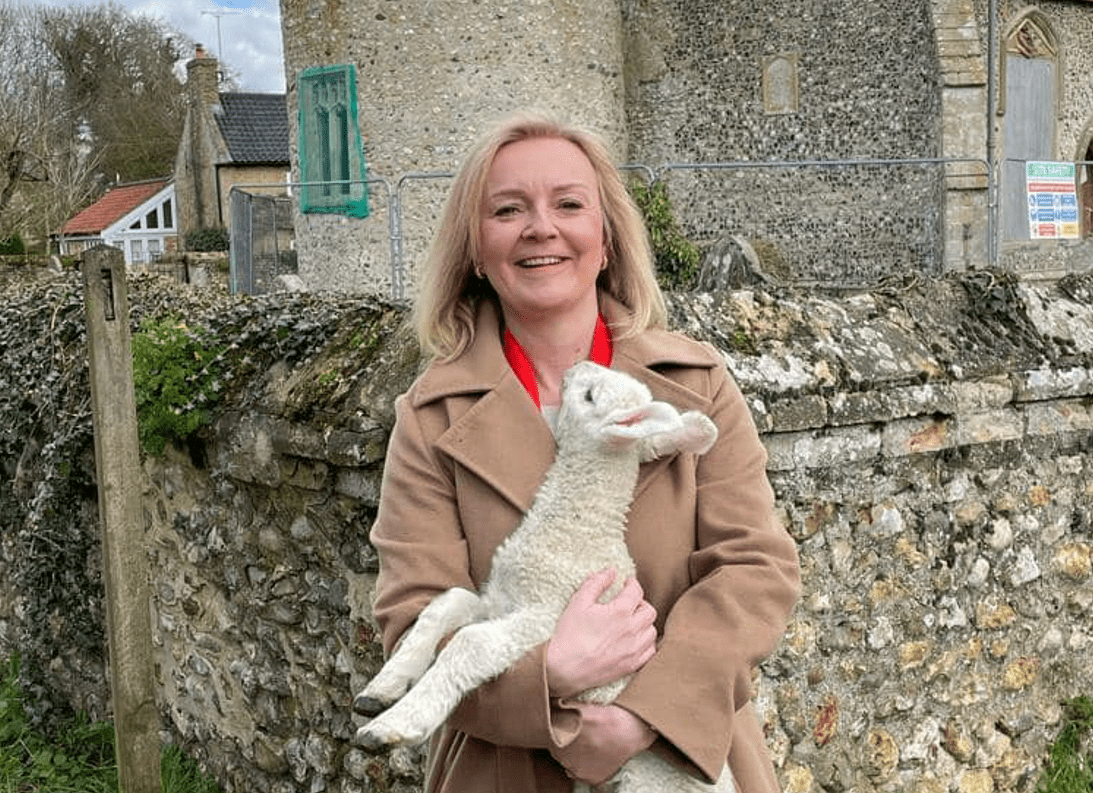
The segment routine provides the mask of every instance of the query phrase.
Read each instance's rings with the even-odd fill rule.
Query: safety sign
[[[1076,167],[1074,163],[1058,162],[1028,161],[1026,165],[1026,179],[1031,239],[1058,238],[1076,238],[1080,237],[1078,203],[1075,188]]]

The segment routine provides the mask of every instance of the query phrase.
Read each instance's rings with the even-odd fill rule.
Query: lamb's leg
[[[355,743],[372,750],[396,744],[415,744],[424,741],[440,726],[466,694],[509,668],[528,651],[549,637],[554,621],[535,613],[519,612],[488,621],[470,624],[460,629],[417,683],[393,706],[358,730]]]
[[[689,411],[681,415],[682,423],[677,429],[656,434],[644,439],[640,443],[640,459],[645,462],[679,452],[691,452],[702,455],[711,448],[718,435],[716,425],[706,416],[696,411]]]
[[[440,641],[455,630],[484,617],[485,609],[480,596],[466,589],[454,588],[437,596],[422,611],[415,622],[406,632],[391,657],[372,680],[354,699],[353,710],[364,715],[374,715],[383,711],[404,695],[416,681],[420,679],[432,662]]]
[[[685,773],[662,758],[650,752],[642,752],[630,759],[613,778],[615,793],[661,793],[666,790],[675,793],[735,793],[736,789],[730,769],[725,766],[719,779],[713,784],[706,783]]]

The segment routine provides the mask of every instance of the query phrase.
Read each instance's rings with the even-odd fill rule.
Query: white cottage
[[[104,244],[122,249],[128,266],[145,264],[156,260],[160,254],[178,249],[174,184],[172,179],[160,179],[120,185],[111,189],[100,199],[67,221],[56,236],[60,255],[75,255],[95,245]]]

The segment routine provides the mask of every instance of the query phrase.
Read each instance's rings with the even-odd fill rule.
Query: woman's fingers
[[[604,603],[600,602],[616,579],[617,571],[610,569],[591,575],[578,589],[556,624],[554,634],[547,647],[547,670],[548,684],[553,696],[571,696],[581,691],[613,681],[637,670],[653,656],[656,647],[655,609],[644,600],[642,589],[636,579],[628,579],[615,597]]]

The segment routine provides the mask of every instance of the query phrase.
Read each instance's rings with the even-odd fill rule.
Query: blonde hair
[[[564,123],[546,114],[524,112],[508,117],[479,139],[469,152],[455,178],[440,223],[426,259],[419,296],[414,305],[413,322],[423,351],[441,360],[453,360],[474,341],[476,307],[482,299],[497,299],[488,281],[475,277],[474,267],[480,243],[479,230],[482,203],[488,171],[500,147],[529,138],[561,138],[578,146],[589,160],[598,179],[608,265],[598,278],[597,287],[626,306],[631,315],[611,328],[617,339],[654,327],[664,327],[666,312],[664,299],[656,281],[648,235],[640,212],[636,207],[603,140],[596,134]]]

